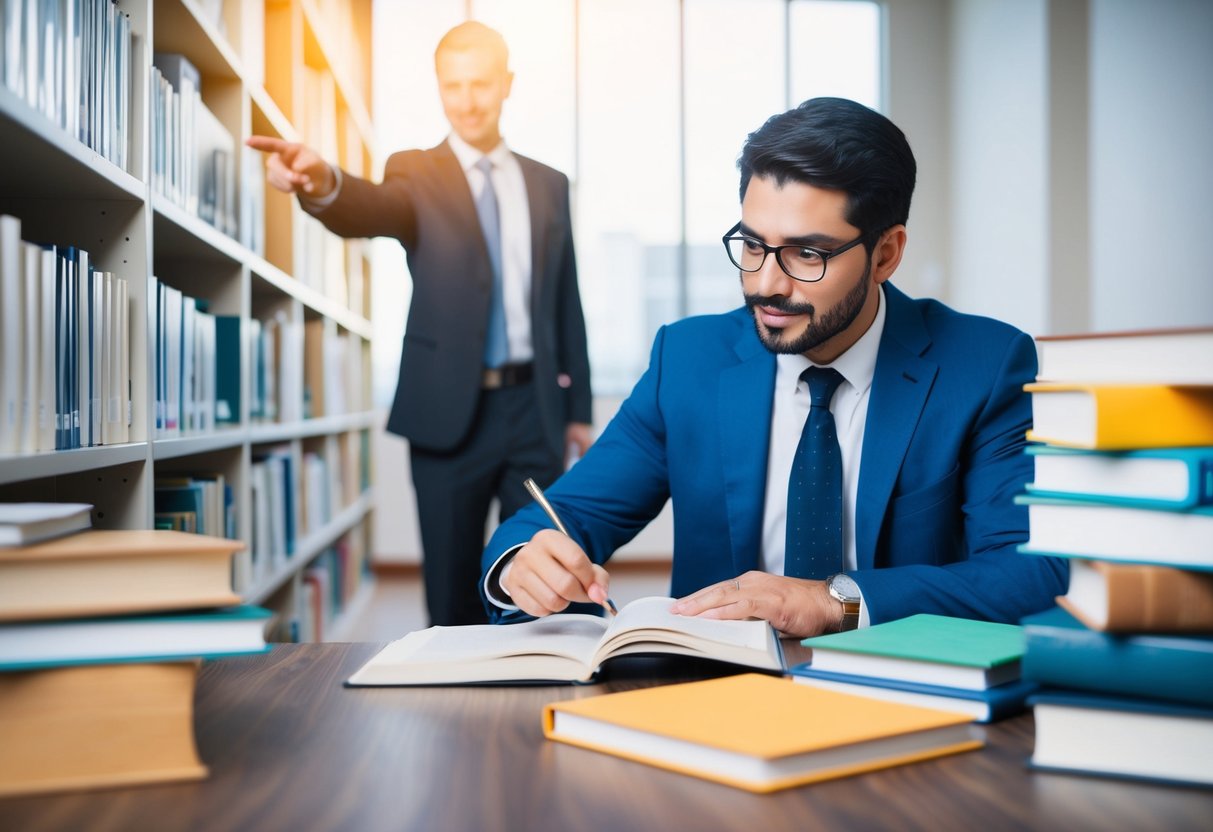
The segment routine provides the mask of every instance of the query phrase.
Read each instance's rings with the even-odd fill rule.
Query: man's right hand
[[[609,577],[605,569],[591,561],[582,549],[569,537],[554,530],[544,530],[535,534],[533,538],[516,553],[508,565],[501,580],[503,588],[523,612],[539,617],[562,611],[572,602],[588,602],[602,605],[606,603]]]
[[[267,181],[278,190],[291,194],[300,193],[318,199],[327,196],[336,186],[336,180],[331,168],[318,153],[305,145],[267,136],[253,135],[245,140],[249,147],[268,153],[267,164]]]

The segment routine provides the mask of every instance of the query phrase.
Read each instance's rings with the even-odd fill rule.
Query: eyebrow
[[[828,250],[842,244],[844,241],[830,235],[818,233],[812,233],[788,238],[780,245],[798,245],[824,249]],[[742,222],[739,229],[742,234],[767,242],[762,236]]]

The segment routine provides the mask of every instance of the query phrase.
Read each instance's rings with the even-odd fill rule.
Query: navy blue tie
[[[828,405],[844,377],[832,368],[810,367],[799,377],[808,384],[811,400],[811,406],[794,459],[789,481],[784,574],[789,577],[823,579],[843,568],[842,504],[842,462],[835,422]]]
[[[503,293],[502,258],[502,245],[498,204],[490,173],[493,166],[491,160],[485,155],[474,166],[484,174],[484,185],[476,201],[477,212],[484,236],[492,268],[493,275],[486,343],[483,357],[484,365],[491,368],[499,367],[508,361],[508,343]]]

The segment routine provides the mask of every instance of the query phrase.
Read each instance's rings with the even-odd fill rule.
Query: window
[[[447,134],[433,79],[432,52],[443,32],[468,15],[500,30],[510,46],[515,83],[503,117],[503,133],[513,149],[565,171],[571,179],[580,283],[597,395],[624,396],[645,368],[656,328],[686,315],[725,311],[741,302],[738,282],[718,239],[739,217],[737,159],[745,136],[770,116],[811,96],[838,95],[881,108],[881,8],[868,0],[599,0],[377,0],[375,7],[375,116],[381,155],[406,147],[431,146]],[[387,405],[395,385],[408,282],[398,246],[387,240],[377,245],[374,268],[376,404]]]

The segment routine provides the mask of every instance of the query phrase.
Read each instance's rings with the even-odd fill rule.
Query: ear
[[[503,100],[509,97],[512,89],[512,85],[514,78],[514,73],[511,71],[507,71],[505,75],[504,84]]]
[[[872,257],[872,277],[875,283],[882,283],[890,278],[897,268],[903,256],[907,240],[906,226],[898,224],[892,227],[884,232],[874,249]]]

